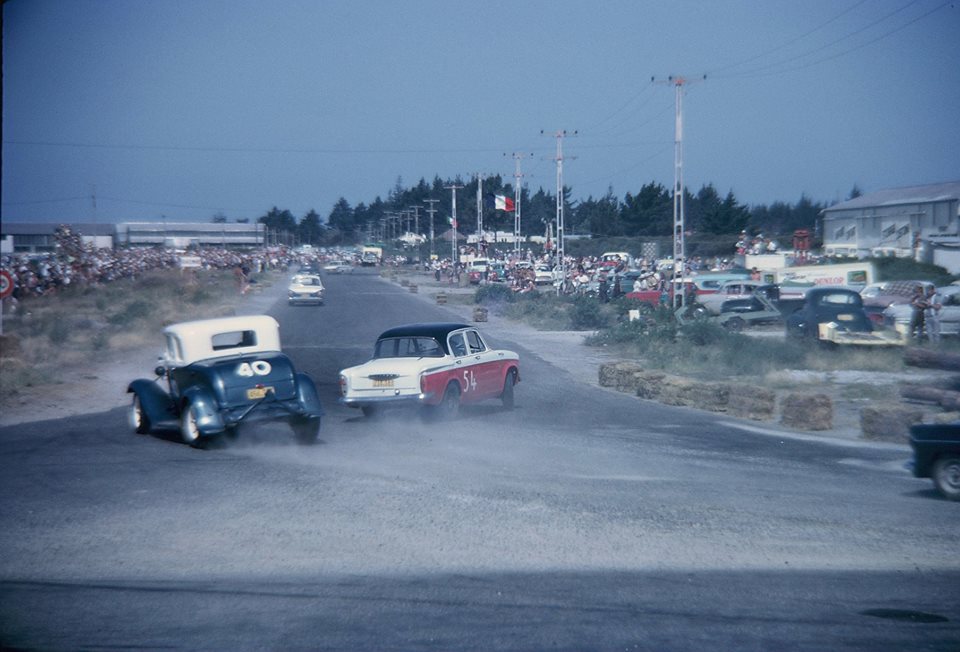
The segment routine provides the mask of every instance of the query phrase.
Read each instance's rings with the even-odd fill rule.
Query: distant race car
[[[324,301],[324,287],[319,276],[312,274],[297,274],[292,279],[288,289],[288,302],[290,305],[301,304],[323,305]]]
[[[519,381],[519,357],[515,352],[490,348],[476,328],[460,323],[425,323],[400,326],[387,330],[379,336],[375,345],[373,359],[363,364],[342,370],[339,379],[342,404],[361,409],[366,416],[372,416],[383,408],[400,405],[422,405],[427,415],[450,419],[457,415],[460,405],[498,398],[507,410],[514,407],[514,387]]]
[[[184,443],[197,447],[221,435],[234,435],[242,423],[278,419],[287,420],[300,444],[312,444],[317,440],[324,412],[314,383],[306,374],[297,372],[289,358],[281,352],[278,323],[270,316],[257,315],[193,321],[168,326],[163,330],[166,346],[155,372],[157,379],[138,379],[129,384],[127,391],[133,395],[130,412],[131,425],[137,433],[146,434],[158,429],[179,428]]]

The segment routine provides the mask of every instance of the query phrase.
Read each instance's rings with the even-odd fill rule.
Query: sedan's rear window
[[[381,339],[377,341],[373,358],[414,357],[441,357],[445,354],[436,339],[428,337],[398,337]]]

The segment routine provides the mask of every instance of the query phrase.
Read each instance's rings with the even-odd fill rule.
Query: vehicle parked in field
[[[950,285],[935,290],[941,299],[941,308],[938,313],[939,321],[939,335],[944,336],[960,336],[960,286]],[[895,303],[883,310],[883,323],[889,327],[895,327],[904,332],[908,332],[913,315],[913,307],[908,303]]]
[[[884,311],[894,305],[903,304],[909,305],[918,285],[922,287],[925,294],[929,288],[934,286],[933,282],[917,280],[899,280],[886,283],[883,290],[873,296],[864,298],[864,308],[868,316],[875,325],[880,325],[885,323]]]
[[[876,331],[863,309],[863,299],[857,291],[843,288],[818,287],[806,290],[802,307],[788,317],[786,321],[786,333],[788,337],[806,338],[834,344],[873,345],[902,345],[904,341],[900,334],[894,331]]]
[[[943,424],[918,424],[910,428],[910,443],[913,451],[912,470],[915,477],[930,478],[941,495],[949,500],[960,501],[960,422]]]
[[[132,396],[130,423],[137,433],[146,434],[158,429],[179,428],[182,441],[197,448],[222,434],[234,435],[242,423],[266,420],[284,419],[289,423],[299,444],[311,444],[316,441],[324,414],[314,382],[305,374],[296,371],[292,362],[281,350],[278,323],[271,316],[257,315],[202,320],[169,325],[163,331],[166,345],[155,372],[157,379],[138,379],[130,383],[127,390]]]
[[[728,280],[721,285],[716,292],[702,294],[698,295],[698,302],[705,307],[710,314],[717,315],[721,314],[723,302],[733,299],[738,299],[751,296],[757,288],[766,285],[763,282],[749,279],[739,279],[737,280]]]
[[[366,416],[372,416],[383,408],[406,405],[422,405],[427,416],[450,418],[456,416],[460,405],[498,397],[507,410],[514,407],[514,387],[519,381],[519,357],[514,351],[491,349],[476,328],[461,323],[424,323],[399,326],[385,331],[377,338],[373,358],[366,363],[342,370],[339,377],[342,404],[361,409]]]
[[[319,276],[311,274],[297,274],[292,279],[288,289],[288,305],[304,304],[321,305],[324,303],[324,287]]]

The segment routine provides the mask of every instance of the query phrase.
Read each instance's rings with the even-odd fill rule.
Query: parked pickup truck
[[[943,424],[919,424],[911,427],[910,443],[914,453],[912,464],[912,471],[915,477],[930,478],[939,492],[947,499],[955,501],[960,500],[960,422]]]

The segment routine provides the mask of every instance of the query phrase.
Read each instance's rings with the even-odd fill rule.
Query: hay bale
[[[484,307],[475,307],[473,311],[473,320],[477,322],[486,322],[488,318],[488,309]]]
[[[598,374],[599,384],[604,387],[613,387],[620,391],[626,391],[634,394],[637,384],[634,375],[643,371],[642,366],[637,363],[628,361],[623,361],[612,363],[604,363],[599,368]]]
[[[652,400],[660,400],[667,375],[660,372],[641,372],[634,373],[633,380],[636,384],[635,394],[640,398]]]
[[[866,439],[874,441],[883,441],[899,443],[907,443],[909,439],[909,429],[911,425],[922,423],[923,419],[923,411],[916,407],[901,405],[891,405],[887,406],[867,406],[860,409],[860,416],[861,434]]]
[[[446,304],[447,302],[447,297],[446,293],[438,293],[435,295],[436,303],[439,304]]]
[[[766,421],[773,419],[776,406],[776,394],[773,390],[753,385],[735,384],[729,387],[727,407],[728,413],[735,417]]]
[[[831,398],[825,394],[789,393],[784,398],[781,405],[781,424],[787,427],[803,430],[816,431],[831,430],[833,420],[833,406]]]
[[[411,283],[408,288],[410,293],[418,293],[418,287],[415,283]]]
[[[726,411],[728,389],[721,384],[704,382],[678,377],[667,376],[661,381],[659,401],[668,405],[682,406],[714,411]]]

